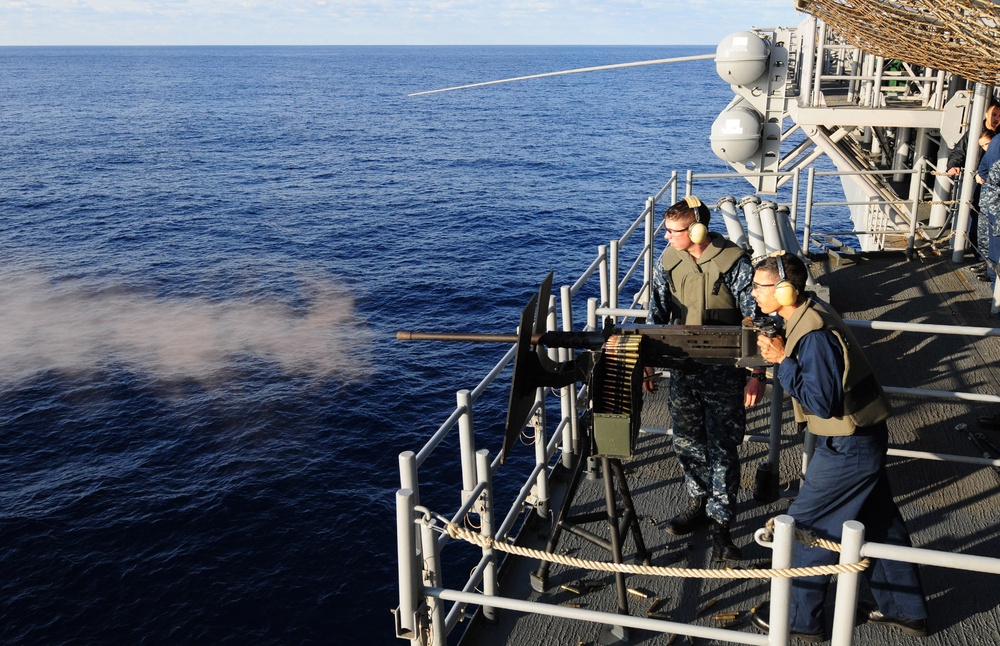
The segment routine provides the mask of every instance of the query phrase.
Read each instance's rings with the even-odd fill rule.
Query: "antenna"
[[[579,73],[653,65],[714,59],[716,54],[698,55],[652,60],[573,69],[525,76],[490,81],[427,91],[412,93],[407,96],[418,96],[437,93],[486,86],[524,80]]]

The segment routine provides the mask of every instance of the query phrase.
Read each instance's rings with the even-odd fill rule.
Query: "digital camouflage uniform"
[[[706,499],[706,515],[719,523],[728,524],[732,518],[740,474],[740,467],[737,448],[743,441],[746,417],[743,394],[748,374],[742,367],[708,366],[683,373],[672,368],[668,406],[673,424],[673,445],[684,473],[686,487],[691,498]],[[706,278],[711,292],[727,291],[731,302],[739,308],[728,311],[727,321],[693,321],[672,289],[664,258],[671,257],[675,263],[678,255],[686,262],[688,272],[702,270],[707,273],[712,271],[703,254],[697,265],[687,252],[678,252],[668,247],[654,271],[653,280],[652,323],[717,324],[735,325],[745,316],[755,316],[756,304],[751,294],[753,270],[750,260],[744,253],[716,279]],[[710,249],[718,251],[736,246],[712,232]],[[674,282],[677,292],[684,291]]]
[[[995,149],[993,153],[982,161],[992,164],[986,168],[985,174],[981,173],[985,181],[981,188],[979,200],[979,206],[982,214],[986,215],[986,218],[980,218],[980,228],[984,230],[986,235],[986,245],[980,245],[987,249],[986,257],[990,260],[987,264],[987,275],[994,280],[996,276],[995,270],[1000,258],[1000,160],[992,161],[999,155]],[[992,140],[989,149],[993,150]],[[987,223],[982,227],[983,221]]]

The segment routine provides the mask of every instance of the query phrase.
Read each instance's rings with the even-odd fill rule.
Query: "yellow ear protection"
[[[799,294],[799,290],[794,284],[787,280],[782,258],[784,251],[773,252],[772,256],[776,258],[779,277],[779,281],[775,286],[775,298],[780,306],[789,306],[795,303]]]
[[[696,244],[700,244],[708,238],[708,228],[701,220],[700,208],[703,204],[698,197],[691,195],[683,198],[688,207],[694,211],[695,215],[695,220],[688,228],[688,233],[691,241]]]

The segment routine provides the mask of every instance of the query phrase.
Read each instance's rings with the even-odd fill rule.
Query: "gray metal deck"
[[[908,262],[901,254],[867,255],[853,265],[834,269],[821,259],[812,268],[820,283],[830,286],[832,304],[847,318],[992,327],[1000,322],[989,315],[990,285],[978,281],[968,267],[931,255]],[[889,470],[894,490],[916,547],[1000,558],[1000,475],[988,467],[890,457]],[[1000,339],[856,330],[884,385],[995,394],[1000,392]],[[925,639],[911,638],[892,628],[862,625],[855,629],[855,644],[921,644],[945,646],[1000,643],[1000,577],[922,566],[922,576],[929,605],[931,635]],[[663,522],[677,511],[684,500],[681,474],[667,435],[642,434],[635,457],[623,463],[653,564],[708,568],[709,539],[703,531],[679,539],[662,531]],[[629,597],[631,615],[644,616],[653,596],[665,600],[660,609],[675,621],[720,627],[709,615],[723,611],[741,611],[741,630],[754,631],[746,617],[750,609],[768,598],[768,580],[674,579],[628,575],[628,586],[648,591],[650,598]],[[980,457],[980,453],[968,436],[979,416],[1000,412],[1000,406],[920,397],[892,396],[896,414],[890,421],[890,447]],[[558,604],[575,603],[589,609],[615,612],[613,575],[552,565],[547,593],[532,592],[528,575],[539,562],[509,557],[501,574],[501,596]],[[499,620],[492,625],[475,616],[462,642],[467,645],[590,645],[610,642],[601,626],[499,610]],[[732,535],[750,562],[768,559],[770,553],[753,542],[752,533],[788,505],[787,498],[764,506],[752,498],[756,464],[767,457],[764,444],[744,443],[741,492]],[[801,463],[800,441],[786,403],[783,428],[781,485],[792,492]],[[573,512],[604,509],[602,480],[584,481],[574,501]],[[608,553],[564,531],[558,550],[586,559],[611,560]],[[648,398],[642,418],[645,426],[669,426],[661,395]],[[629,644],[686,644],[691,639],[631,630]],[[544,548],[549,524],[539,521],[522,532],[521,543]],[[769,404],[750,410],[748,433],[767,434]],[[578,596],[559,587],[583,580],[605,581],[610,585]],[[626,563],[634,560],[634,542],[625,542]],[[709,600],[716,600],[710,612],[698,613]],[[1000,433],[986,431],[988,437],[1000,445]],[[593,524],[593,531],[607,535],[602,523]],[[721,643],[699,638],[695,644]]]

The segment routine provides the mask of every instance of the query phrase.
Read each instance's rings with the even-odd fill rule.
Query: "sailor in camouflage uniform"
[[[740,475],[740,465],[737,450],[745,434],[745,406],[757,403],[764,391],[764,371],[759,369],[748,382],[748,373],[742,368],[706,365],[689,371],[672,370],[668,406],[673,424],[673,445],[684,473],[689,500],[687,507],[666,523],[666,532],[675,535],[685,535],[709,524],[713,542],[713,562],[739,560],[741,555],[731,538],[729,529],[733,516]],[[754,316],[756,309],[751,292],[753,271],[750,259],[741,248],[707,229],[711,211],[696,197],[689,196],[665,211],[665,236],[669,244],[654,272],[652,286],[652,322],[660,324],[713,325],[739,325],[744,316]],[[648,393],[654,388],[651,378],[643,382]],[[652,376],[652,367],[646,367],[647,376]]]

